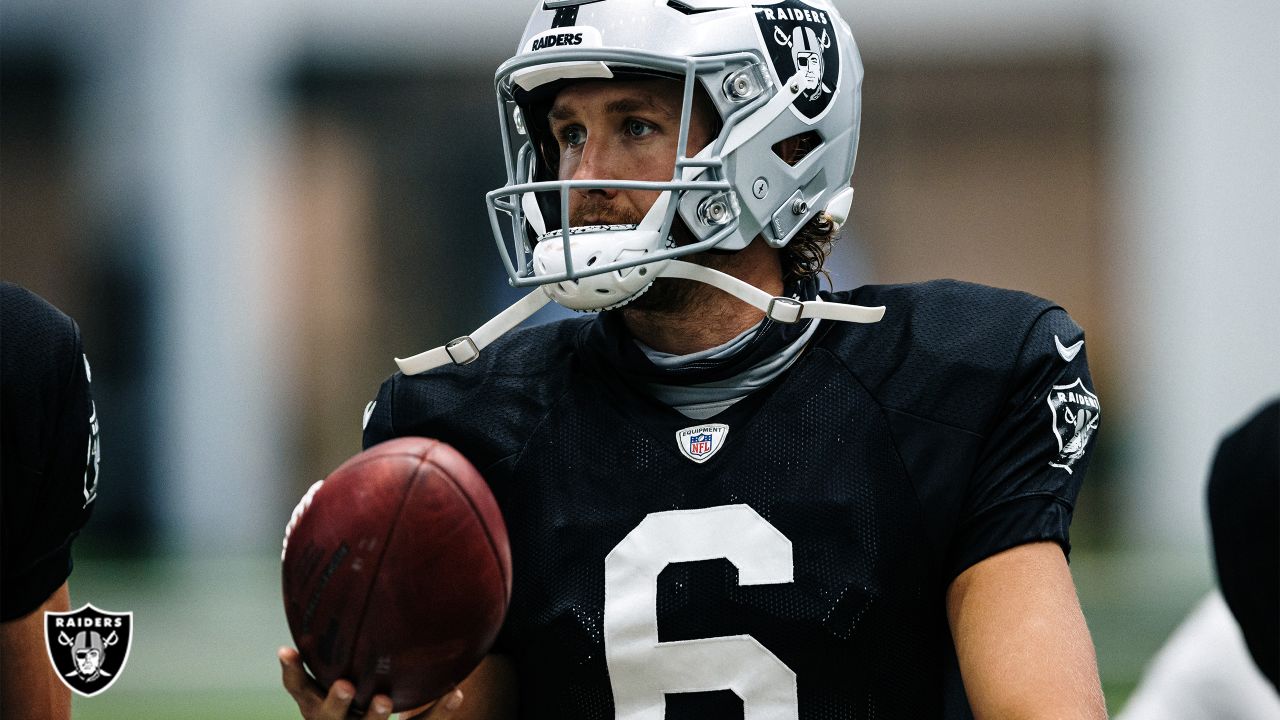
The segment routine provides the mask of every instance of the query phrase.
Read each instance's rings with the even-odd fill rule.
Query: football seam
[[[497,549],[497,545],[483,516],[469,494],[461,486],[449,471],[432,462],[435,467],[440,471],[440,475],[447,478],[456,492],[466,501],[479,525],[482,529],[489,546],[504,585],[506,605],[510,603],[511,589],[507,576],[507,571],[511,568],[504,568],[501,556]]]
[[[382,564],[389,547],[396,528],[403,514],[405,506],[415,481],[419,478],[427,464],[426,457],[430,451],[423,453],[403,453],[407,456],[418,459],[419,463],[414,472],[403,485],[403,492],[394,517],[388,525],[375,565],[376,571],[367,588],[360,606],[359,619],[352,635],[352,644],[347,665],[353,672],[360,669],[354,667],[356,659],[356,646],[359,641],[367,615],[368,603],[376,585],[377,576],[382,573]],[[390,456],[381,456],[380,459]]]

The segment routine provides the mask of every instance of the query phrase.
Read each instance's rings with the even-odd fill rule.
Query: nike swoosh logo
[[[377,401],[375,400],[368,403],[363,413],[362,426],[362,430],[367,429],[367,425],[373,413]]]
[[[1069,347],[1064,346],[1058,336],[1055,333],[1055,343],[1057,351],[1062,358],[1068,363],[1073,361],[1083,346],[1084,340],[1082,339]]]

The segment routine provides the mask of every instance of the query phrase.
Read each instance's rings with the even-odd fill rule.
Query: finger
[[[346,680],[340,680],[334,682],[330,687],[327,695],[320,704],[318,714],[313,717],[307,716],[313,720],[345,720],[355,692],[353,684]]]
[[[392,709],[392,700],[386,695],[380,694],[374,696],[370,703],[368,711],[362,716],[362,720],[384,720],[390,716]]]
[[[456,711],[462,706],[463,694],[460,689],[455,689],[430,705],[401,713],[399,717],[403,720],[447,720],[453,717]]]
[[[299,654],[294,648],[282,647],[278,649],[277,655],[282,667],[282,681],[285,688],[293,698],[304,716],[309,716],[321,702],[322,697],[317,687],[308,676],[302,664]]]

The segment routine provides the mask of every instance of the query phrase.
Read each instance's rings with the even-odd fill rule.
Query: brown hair
[[[805,224],[781,251],[781,260],[784,283],[807,278],[821,274],[830,284],[830,276],[824,267],[825,259],[829,254],[836,239],[836,227],[831,217],[825,212],[820,212]]]

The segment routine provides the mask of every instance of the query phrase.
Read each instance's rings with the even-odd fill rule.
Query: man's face
[[[659,79],[638,81],[582,81],[560,90],[547,117],[558,148],[560,179],[669,181],[673,178],[679,136],[683,86],[674,80]],[[638,223],[658,198],[658,191],[581,188],[570,191],[570,226]],[[692,157],[711,140],[712,123],[705,99],[695,98],[686,154]]]
[[[78,670],[81,675],[91,676],[96,672],[101,660],[101,655],[99,651],[95,649],[84,649],[75,652],[75,659]]]

